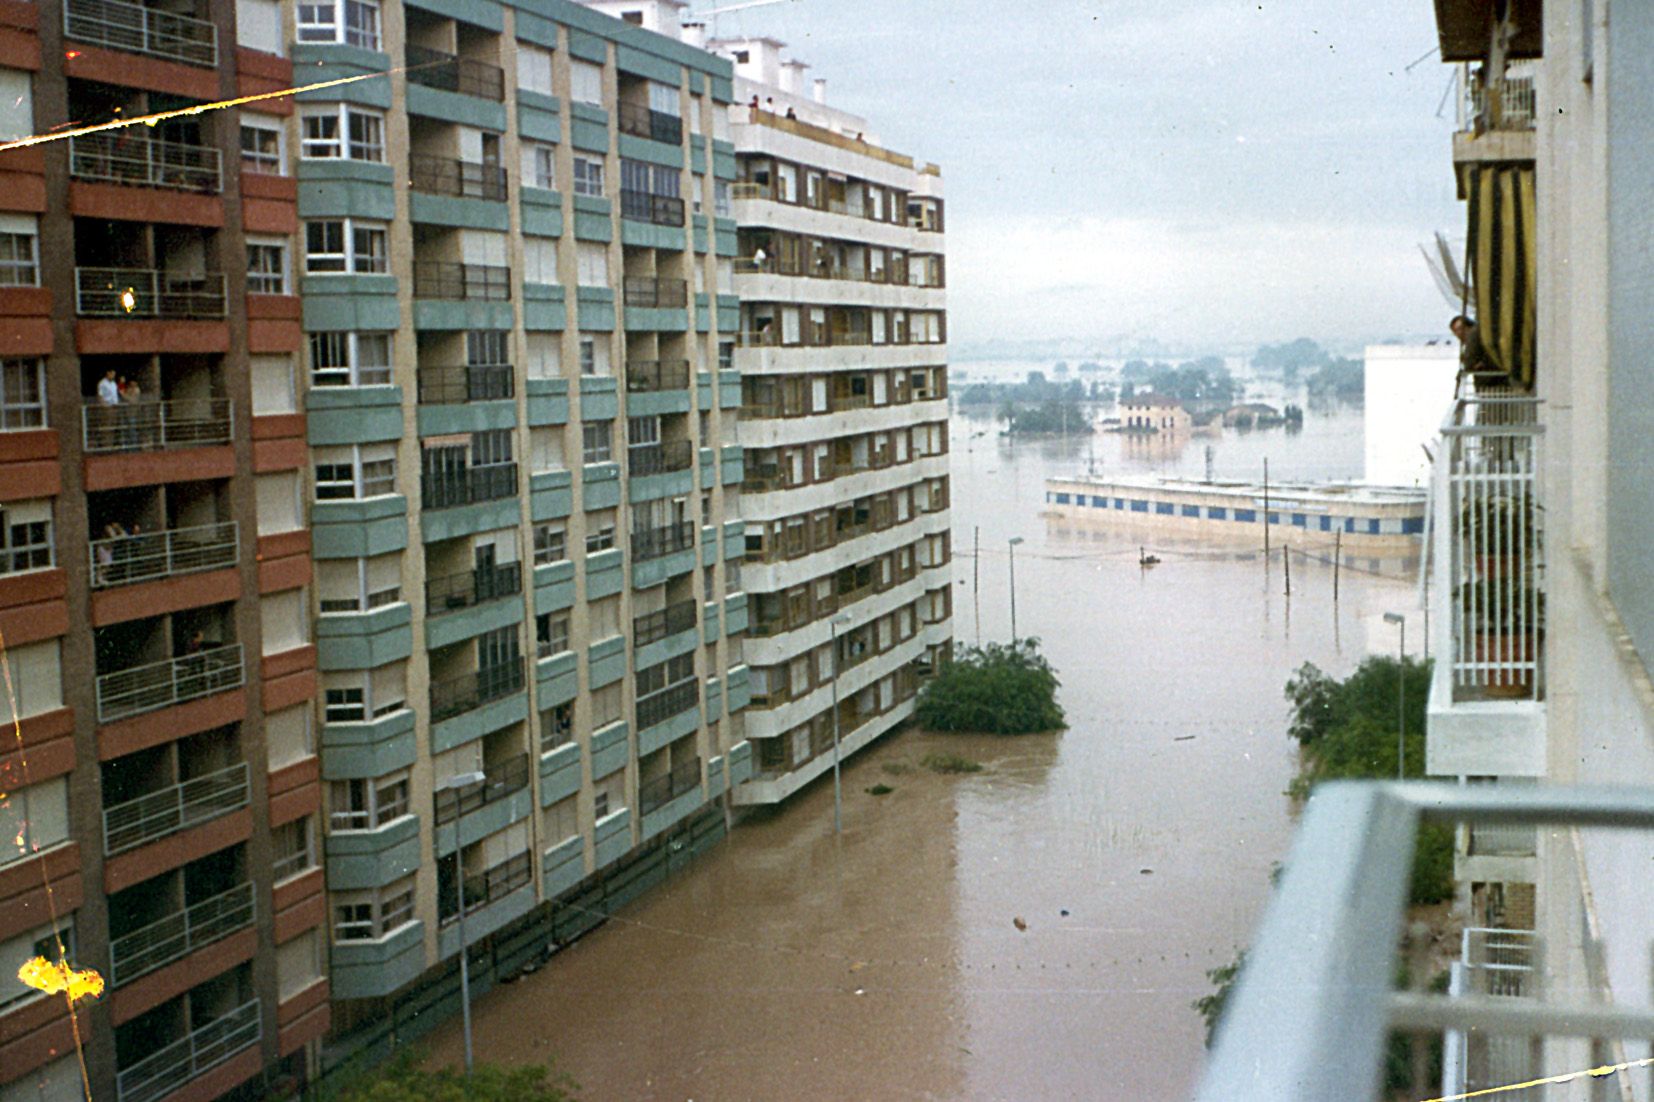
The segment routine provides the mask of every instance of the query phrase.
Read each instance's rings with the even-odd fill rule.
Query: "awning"
[[[1530,165],[1489,163],[1464,165],[1464,193],[1469,197],[1468,261],[1476,319],[1489,360],[1525,389],[1533,389],[1535,373],[1536,266],[1536,232],[1535,169]]]

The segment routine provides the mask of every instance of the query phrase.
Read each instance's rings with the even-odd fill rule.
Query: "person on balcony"
[[[120,402],[120,389],[115,370],[109,369],[97,385],[97,396],[101,406],[117,406]]]

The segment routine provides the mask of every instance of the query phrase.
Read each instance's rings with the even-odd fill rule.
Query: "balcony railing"
[[[1537,944],[1533,930],[1468,928],[1462,931],[1461,958],[1452,966],[1449,992],[1454,998],[1531,999],[1539,994],[1536,983]],[[1443,1092],[1455,1096],[1523,1082],[1533,1079],[1541,1061],[1538,1041],[1530,1037],[1488,1034],[1481,1030],[1450,1030],[1443,1046]]]
[[[112,856],[246,806],[249,800],[248,765],[243,762],[145,795],[104,809],[105,854]]]
[[[652,392],[688,389],[690,380],[689,363],[686,359],[662,361],[628,361],[626,365],[626,384],[628,392]]]
[[[443,824],[499,801],[527,787],[530,773],[529,754],[523,753],[487,769],[484,781],[459,790],[449,789],[437,791],[434,795],[434,810],[436,823]]]
[[[1527,63],[1518,63],[1508,68],[1499,82],[1497,99],[1490,97],[1488,66],[1462,68],[1460,77],[1463,95],[1459,105],[1458,130],[1481,133],[1491,130],[1533,130],[1537,114],[1534,74]],[[1496,118],[1491,108],[1496,102],[1500,109]]]
[[[520,594],[522,589],[522,572],[520,563],[513,562],[474,569],[427,580],[426,585],[427,615],[434,616],[475,606],[484,602]]]
[[[514,497],[517,492],[517,463],[506,463],[467,468],[453,471],[427,472],[421,478],[423,509],[434,510]]]
[[[699,701],[699,681],[688,680],[666,688],[652,695],[638,699],[636,707],[636,729],[642,731],[695,707]]]
[[[252,924],[254,917],[253,884],[247,882],[115,939],[111,943],[112,985],[119,986],[186,956]]]
[[[632,476],[644,476],[688,470],[692,465],[695,447],[689,440],[630,446],[627,453],[628,473]]]
[[[511,364],[474,365],[421,367],[418,372],[418,404],[451,404],[510,399],[514,397],[514,372]]]
[[[525,661],[520,657],[490,667],[432,683],[430,689],[430,717],[432,722],[439,722],[474,710],[485,704],[511,695],[522,690],[525,683]]]
[[[81,316],[93,317],[190,319],[213,320],[226,318],[225,275],[211,272],[184,275],[146,269],[76,267],[76,312]]]
[[[645,105],[621,103],[618,110],[618,125],[621,133],[679,146],[682,141],[682,118],[654,110]]]
[[[182,703],[219,692],[239,688],[245,683],[242,644],[234,643],[195,653],[96,676],[96,691],[99,721],[104,723]]]
[[[63,9],[65,34],[70,38],[119,50],[138,53],[210,68],[217,67],[217,29],[211,22],[118,0],[68,0]]]
[[[504,98],[504,72],[500,67],[408,43],[405,49],[408,83],[502,102]]]
[[[634,562],[646,561],[679,552],[693,550],[695,524],[686,521],[650,529],[634,530],[631,536],[631,549]]]
[[[254,999],[150,1054],[117,1074],[118,1102],[153,1102],[259,1042],[261,1035],[261,1009],[259,1000]]]
[[[234,522],[98,539],[91,543],[89,553],[93,588],[105,588],[233,566],[238,562],[238,525]]]
[[[132,186],[161,188],[204,193],[221,192],[222,180],[220,151],[216,148],[152,139],[143,135],[118,131],[74,136],[70,141],[70,168],[72,178]]]
[[[687,300],[686,281],[679,279],[640,277],[626,277],[624,284],[624,302],[626,306],[645,308],[683,308]]]
[[[694,628],[697,621],[697,603],[692,599],[677,603],[659,611],[634,618],[633,644],[635,649]]]
[[[647,222],[658,225],[682,227],[685,223],[685,204],[681,198],[654,194],[623,188],[620,193],[623,218]]]
[[[1531,857],[1537,854],[1537,833],[1531,826],[1482,825],[1469,828],[1466,850],[1470,856],[1504,856]]]
[[[504,201],[507,196],[506,170],[499,165],[476,163],[450,158],[416,154],[409,157],[410,186],[415,191],[457,197]]]
[[[459,300],[508,301],[511,297],[511,272],[510,267],[442,261],[415,261],[414,266],[414,294],[415,298]]]
[[[467,915],[503,898],[532,882],[532,855],[526,852],[511,857],[480,874],[465,877],[462,887]],[[457,917],[451,897],[438,900],[441,911],[441,924],[446,925]]]
[[[646,815],[664,806],[679,796],[698,790],[701,782],[701,763],[698,757],[672,768],[667,774],[639,783],[639,813]]]
[[[88,452],[148,451],[224,445],[230,442],[233,429],[233,412],[229,399],[180,399],[110,405],[94,404],[83,407],[83,447]]]

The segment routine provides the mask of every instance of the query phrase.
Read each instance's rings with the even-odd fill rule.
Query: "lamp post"
[[[1383,622],[1397,625],[1399,629],[1398,664],[1398,780],[1405,779],[1404,768],[1405,700],[1405,631],[1406,617],[1401,613],[1387,612],[1383,614]]]
[[[463,865],[460,844],[458,798],[456,794],[454,824],[456,897],[458,905],[458,928],[464,1044],[464,1059],[465,1073],[468,1078],[473,1070],[473,1050],[468,975],[468,957],[465,930],[465,909]],[[437,791],[454,791],[486,783],[486,774],[478,771],[454,775],[435,787]]]
[[[840,715],[838,693],[838,681],[840,669],[839,649],[837,643],[839,625],[848,623],[852,618],[849,613],[841,613],[830,621],[834,665],[832,687],[833,731],[834,820],[834,834],[841,833],[842,810],[840,739]]]
[[[1016,644],[1018,639],[1016,621],[1016,592],[1014,547],[1023,542],[1023,537],[1013,537],[1008,540],[1009,557],[1010,609],[1013,648]]]

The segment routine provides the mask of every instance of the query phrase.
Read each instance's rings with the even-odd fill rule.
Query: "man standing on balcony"
[[[1450,322],[1450,330],[1461,343],[1461,358],[1460,379],[1470,375],[1474,383],[1476,376],[1499,372],[1489,361],[1476,322],[1464,315],[1457,315]],[[1479,383],[1477,389],[1482,389]]]
[[[97,384],[97,394],[100,404],[104,406],[114,406],[120,403],[120,392],[116,372],[112,369],[107,371],[105,375]]]

